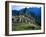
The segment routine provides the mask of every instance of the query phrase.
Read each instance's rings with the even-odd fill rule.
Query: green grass
[[[31,24],[27,23],[13,23],[12,27],[12,31],[17,31],[28,30],[39,30],[40,28],[41,27],[35,24],[33,24],[29,23]]]

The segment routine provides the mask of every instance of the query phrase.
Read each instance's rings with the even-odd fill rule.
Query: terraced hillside
[[[31,17],[27,16],[22,15],[18,16],[14,16],[13,18],[12,29],[14,31],[25,30],[35,30],[38,29],[36,30],[40,29],[40,25],[39,27],[35,22],[35,19],[34,18],[30,16]]]

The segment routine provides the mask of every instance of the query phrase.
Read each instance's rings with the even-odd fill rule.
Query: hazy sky
[[[20,6],[12,5],[12,10],[20,10],[26,7],[26,6]],[[31,7],[29,6],[27,6],[27,8]]]
[[[21,10],[21,9],[26,7],[22,6],[17,6],[13,5],[12,8],[12,10]]]
[[[12,5],[12,10],[20,10],[26,7],[26,6],[20,6]],[[27,8],[31,7],[29,6],[27,6]],[[36,8],[38,8],[37,6]],[[32,8],[33,8],[33,7],[32,6]],[[35,8],[35,7],[34,6],[34,8]]]

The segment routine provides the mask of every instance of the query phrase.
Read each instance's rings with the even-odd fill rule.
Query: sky
[[[26,7],[22,6],[14,6],[13,4],[12,9],[13,10],[20,10]]]
[[[12,10],[20,10],[26,7],[29,8],[31,7],[29,6],[24,6],[12,5]],[[39,8],[38,6],[37,8]]]

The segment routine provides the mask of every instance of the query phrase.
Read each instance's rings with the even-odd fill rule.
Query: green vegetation
[[[40,28],[40,26],[32,24],[26,23],[14,23],[12,26],[12,31],[16,31],[25,30],[39,30]]]

